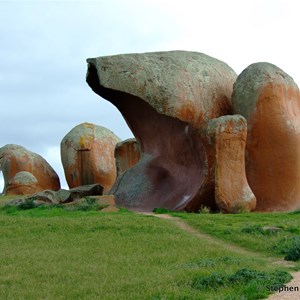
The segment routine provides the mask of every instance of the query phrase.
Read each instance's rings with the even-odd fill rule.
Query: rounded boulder
[[[63,139],[61,142],[61,158],[67,182],[70,188],[86,185],[98,183],[104,187],[104,191],[108,191],[113,184],[116,178],[116,166],[114,154],[116,144],[121,140],[112,132],[104,127],[89,123],[82,123],[73,128]]]

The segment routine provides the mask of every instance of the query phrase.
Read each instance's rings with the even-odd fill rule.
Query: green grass
[[[243,247],[247,249],[268,255],[276,256],[282,259],[297,261],[300,259],[300,213],[296,212],[288,213],[253,213],[231,214],[203,214],[171,213],[174,215],[180,217],[193,227],[200,231],[215,237]],[[298,261],[298,268],[300,264]]]
[[[164,220],[151,216],[144,216],[124,210],[114,213],[104,213],[95,210],[79,211],[67,211],[60,207],[51,208],[43,207],[23,210],[1,206],[0,211],[0,266],[0,299],[177,299],[259,299],[268,295],[267,284],[277,284],[287,282],[290,277],[283,269],[256,255],[245,256],[224,246],[216,247],[214,243],[200,238],[177,227],[172,221]],[[189,222],[203,229],[201,223],[205,222],[200,214],[180,214]],[[236,227],[231,215],[222,215],[223,219],[218,215],[205,214],[204,217],[213,221],[216,216],[215,224],[223,222],[227,219]],[[252,276],[250,284],[245,282],[245,274]],[[222,285],[215,283],[219,276],[223,281]],[[208,282],[206,288],[201,288],[201,282]],[[6,199],[2,197],[0,202],[4,203]],[[241,280],[234,280],[238,275]],[[248,223],[250,218],[245,215]]]

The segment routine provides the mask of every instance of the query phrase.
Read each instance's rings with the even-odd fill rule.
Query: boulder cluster
[[[92,58],[88,59],[87,82],[94,92],[114,104],[121,112],[139,144],[140,150],[140,160],[130,168],[120,173],[110,192],[115,195],[117,204],[136,210],[151,210],[158,207],[174,210],[196,211],[205,205],[211,209],[226,212],[253,211],[284,211],[300,209],[300,94],[299,89],[291,77],[275,65],[263,62],[250,65],[238,76],[226,63],[201,53],[182,51],[169,51],[138,54],[127,54]]]
[[[266,62],[251,64],[239,76],[225,63],[202,53],[183,51],[169,51],[138,54],[115,55],[88,59],[87,82],[94,92],[117,107],[136,138],[122,141],[107,128],[88,123],[82,123],[71,130],[61,141],[61,158],[69,190],[61,190],[58,176],[48,163],[40,156],[20,146],[8,144],[0,149],[0,164],[5,180],[4,194],[33,195],[35,203],[71,203],[78,200],[76,189],[88,191],[97,195],[108,194],[113,195],[117,205],[135,210],[148,211],[158,208],[174,210],[197,211],[203,207],[208,207],[213,211],[233,213],[245,211],[287,211],[300,209],[300,91],[292,78],[275,65]]]

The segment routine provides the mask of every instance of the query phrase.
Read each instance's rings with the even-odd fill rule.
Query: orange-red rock
[[[300,94],[299,89],[291,77],[274,65],[267,63],[257,63],[251,65],[240,74],[234,86],[234,90],[232,99],[234,112],[242,115],[247,119],[248,125],[248,131],[246,149],[246,172],[249,184],[257,199],[257,210],[262,211],[271,211],[292,210],[300,208],[300,120]]]
[[[251,211],[256,207],[256,199],[248,184],[245,171],[245,150],[247,131],[247,126],[246,121],[241,115],[235,115],[233,116],[226,116],[213,119],[209,121],[207,133],[215,152],[215,198],[217,207],[223,212],[232,213]]]
[[[7,182],[6,187],[6,195],[31,195],[37,192],[39,188],[38,183],[38,182],[35,176],[30,173],[25,171],[22,171],[17,173],[14,177]]]
[[[201,53],[182,51],[170,51],[139,54],[128,54],[88,59],[87,82],[95,92],[115,105],[121,112],[141,146],[141,158],[136,164],[121,175],[109,193],[115,194],[117,205],[139,210],[151,210],[156,207],[160,207],[176,210],[197,210],[204,205],[216,209],[216,205],[214,197],[214,156],[203,129],[209,120],[232,112],[231,103],[232,86],[236,78],[235,72],[225,63]]]
[[[139,143],[133,138],[120,142],[116,145],[115,151],[115,155],[117,172],[117,176],[121,175],[127,170],[136,164],[140,159],[140,155],[141,151]]]
[[[18,145],[8,144],[1,148],[0,149],[0,168],[2,171],[5,183],[4,189],[4,193],[15,194],[13,193],[20,194],[33,193],[47,189],[56,190],[60,189],[60,182],[57,174],[44,158],[37,154],[28,150],[23,147]],[[32,174],[32,177],[26,173],[18,173],[24,171]],[[26,184],[22,186],[22,181]],[[35,183],[34,177],[37,181]]]
[[[73,128],[63,139],[61,143],[61,157],[67,182],[70,188],[85,185],[98,183],[102,185],[105,192],[111,188],[116,178],[116,165],[114,155],[114,151],[116,144],[121,141],[115,134],[106,128],[89,123],[83,123]]]

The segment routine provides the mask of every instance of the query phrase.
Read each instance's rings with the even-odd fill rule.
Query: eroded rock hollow
[[[195,211],[203,206],[207,206],[214,210],[219,209],[230,212],[234,206],[234,197],[225,200],[220,196],[219,202],[215,202],[215,166],[216,160],[220,161],[222,150],[217,136],[222,133],[209,125],[210,120],[222,116],[232,114],[231,96],[233,84],[237,76],[231,68],[223,62],[201,53],[182,51],[170,51],[139,54],[130,54],[93,58],[87,60],[88,64],[87,81],[94,92],[114,104],[121,112],[136,138],[141,148],[141,156],[138,162],[119,176],[111,191],[115,196],[118,205],[138,210],[151,210],[157,207],[163,207],[169,209]],[[234,195],[239,195],[239,205],[249,210],[253,208],[253,198],[243,172],[234,176],[244,178],[239,181],[243,185],[235,185],[235,189],[239,189]],[[245,128],[238,129],[240,123],[233,120],[230,126],[235,128],[231,130],[231,137],[235,138],[235,134],[239,137]],[[236,151],[234,143],[229,144],[223,143],[228,155],[235,155]],[[222,176],[218,175],[219,188],[218,195],[224,195],[222,185],[231,184],[221,180]],[[232,160],[232,164],[239,164],[242,156],[240,153],[236,161]],[[227,126],[228,120],[220,120],[220,124]],[[242,151],[240,145],[236,144],[238,151]],[[222,170],[226,169],[225,163]]]

